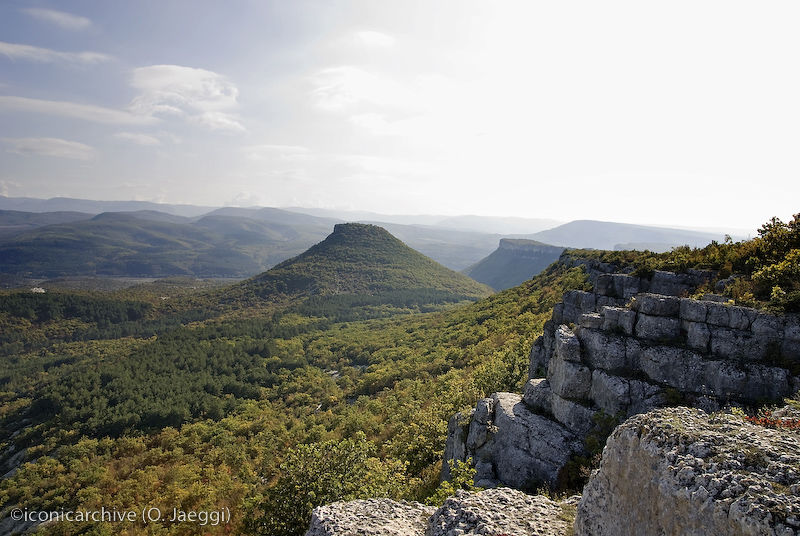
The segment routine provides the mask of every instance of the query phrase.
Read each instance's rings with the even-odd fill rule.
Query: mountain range
[[[724,238],[721,234],[688,230],[594,221],[575,221],[549,228],[558,221],[530,218],[499,218],[476,216],[392,215],[319,209],[256,207],[204,207],[189,205],[172,205],[138,201],[99,201],[65,198],[41,199],[0,197],[0,273],[26,277],[103,276],[160,277],[175,275],[188,275],[200,277],[249,277],[301,253],[330,234],[335,224],[350,221],[379,225],[413,248],[449,268],[467,273],[496,288],[504,288],[536,273],[530,266],[509,268],[510,259],[501,262],[497,259],[509,253],[507,247],[487,263],[479,264],[495,250],[502,239],[530,240],[559,247],[610,249],[646,249],[664,251],[678,245],[700,245]],[[489,274],[489,267],[503,265],[515,275]]]

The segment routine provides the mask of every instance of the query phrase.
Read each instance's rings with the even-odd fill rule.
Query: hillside
[[[659,251],[666,251],[675,246],[688,245],[694,247],[702,247],[713,240],[722,241],[724,237],[722,234],[656,227],[590,220],[576,220],[557,227],[533,234],[531,238],[545,243],[574,248],[588,248],[608,250],[621,249],[632,249],[637,245],[646,245],[653,249],[658,248]]]
[[[331,227],[322,225],[292,226],[265,221],[224,216],[206,216],[196,221],[183,217],[156,211],[106,213],[74,221],[41,226],[6,237],[0,244],[0,273],[47,277],[90,275],[154,277],[189,275],[204,277],[244,277],[254,274],[303,251],[325,235]],[[28,219],[35,222],[40,221],[46,216],[53,220],[52,212]]]
[[[487,257],[463,271],[466,275],[497,290],[502,290],[516,286],[539,273],[559,258],[565,248],[553,246],[530,240],[518,239],[501,239],[498,248]]]
[[[93,215],[79,212],[51,212],[43,213],[25,212],[13,210],[0,210],[0,238],[13,235],[43,226],[66,223],[77,221],[90,219]]]
[[[484,297],[491,293],[490,289],[461,274],[448,269],[407,246],[384,229],[374,225],[349,223],[336,225],[332,234],[297,257],[287,260],[264,273],[242,283],[239,288],[244,294],[253,294],[260,297],[273,297],[282,295],[299,296],[353,294],[375,294],[400,291],[441,291],[466,297]]]

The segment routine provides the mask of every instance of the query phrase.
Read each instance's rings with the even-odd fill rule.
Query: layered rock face
[[[313,512],[311,526],[305,536],[458,536],[468,534],[493,536],[504,534],[519,536],[549,535],[556,536],[566,535],[572,526],[570,510],[574,513],[577,496],[560,504],[541,496],[531,496],[504,487],[475,493],[461,491],[454,497],[449,498],[441,508],[437,509],[416,503],[397,502],[387,499],[374,499],[335,503],[317,508]]]
[[[584,489],[575,523],[575,534],[582,536],[661,534],[725,536],[730,535],[800,535],[800,436],[785,431],[773,430],[743,422],[737,416],[720,414],[710,416],[702,411],[686,408],[669,408],[634,417],[616,429],[607,441],[600,466]]]
[[[598,412],[622,418],[667,405],[682,404],[713,410],[730,403],[760,404],[786,396],[800,388],[800,378],[792,375],[800,366],[800,319],[796,316],[777,317],[748,308],[681,297],[695,290],[709,275],[699,271],[683,274],[656,271],[649,279],[607,272],[611,267],[599,264],[586,266],[594,285],[594,292],[572,291],[566,293],[531,350],[529,378],[523,397],[501,392],[479,402],[471,414],[454,416],[450,421],[444,460],[472,458],[478,471],[475,481],[484,486],[504,484],[524,489],[542,482],[554,484],[560,470],[571,456],[580,452]],[[445,463],[442,477],[449,478],[449,469]]]

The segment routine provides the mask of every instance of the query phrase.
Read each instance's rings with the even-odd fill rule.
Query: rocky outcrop
[[[518,536],[548,535],[559,536],[568,534],[572,524],[572,513],[577,497],[568,500],[563,503],[557,503],[543,496],[533,496],[507,488],[497,488],[475,493],[461,491],[454,497],[448,499],[429,520],[429,529],[425,536],[457,536],[470,534],[495,536],[503,534]]]
[[[585,536],[659,534],[704,535],[800,535],[800,436],[743,422],[738,416],[720,414],[709,415],[699,410],[684,408],[669,408],[634,417],[616,429],[607,441],[600,466],[584,489],[575,524],[576,534]]]
[[[365,500],[342,501],[315,508],[312,514],[311,524],[305,536],[423,536],[428,525],[428,519],[436,512],[435,508],[417,503],[401,502],[385,499],[369,499]]]
[[[456,496],[449,498],[439,510],[416,503],[397,502],[389,499],[376,499],[339,502],[317,508],[313,512],[311,526],[305,536],[457,536],[469,534],[494,536],[504,534],[519,536],[549,535],[556,536],[566,535],[571,528],[577,496],[559,504],[543,496],[531,496],[519,491],[506,488],[496,488],[474,493],[459,491]]]
[[[468,429],[458,424],[465,417],[458,415],[452,418],[448,431],[453,434],[463,434],[460,439],[448,438],[445,459],[466,459],[466,452],[477,461],[475,481],[479,487],[494,487],[501,483],[519,489],[530,489],[541,482],[542,473],[556,478],[552,472],[566,463],[570,454],[581,447],[581,439],[562,424],[535,413],[522,401],[522,396],[510,393],[495,393],[489,398],[479,401],[471,417]],[[458,452],[452,450],[455,446],[462,447]]]
[[[513,395],[500,393],[481,401],[472,413],[455,416],[450,422],[444,460],[473,458],[481,485],[501,484],[525,488],[542,482],[553,484],[561,468],[571,456],[582,452],[583,440],[591,431],[598,412],[621,419],[667,405],[685,405],[714,410],[729,404],[760,404],[787,396],[800,388],[800,319],[796,315],[776,316],[752,309],[720,303],[715,295],[706,300],[689,299],[686,295],[708,280],[709,273],[698,271],[681,274],[657,271],[647,278],[620,273],[607,273],[613,266],[596,263],[585,265],[595,288],[592,292],[567,291],[531,350],[528,382],[521,403]],[[445,462],[442,476],[447,479],[449,468]]]

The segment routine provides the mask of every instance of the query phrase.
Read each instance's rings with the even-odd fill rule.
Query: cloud
[[[10,146],[9,152],[27,156],[33,155],[42,156],[46,156],[79,160],[90,160],[96,156],[96,150],[92,147],[81,143],[55,138],[2,138],[2,141]]]
[[[94,64],[104,62],[113,59],[112,57],[101,53],[91,52],[81,52],[77,53],[56,51],[50,49],[21,44],[9,43],[0,41],[0,54],[4,55],[13,60],[17,59],[43,63],[65,62],[74,63]]]
[[[56,25],[64,29],[71,30],[84,30],[92,25],[91,20],[85,17],[74,15],[64,12],[50,9],[38,8],[26,8],[21,10],[38,20]]]
[[[256,161],[275,159],[290,160],[307,160],[312,156],[309,149],[302,146],[267,144],[246,146],[242,148],[246,158]]]
[[[139,133],[124,132],[120,132],[113,135],[115,138],[132,142],[139,145],[146,146],[155,146],[161,144],[160,140],[156,137]]]
[[[353,41],[357,44],[369,47],[380,47],[382,48],[394,46],[396,39],[390,35],[381,32],[369,30],[355,32],[353,35]]]
[[[238,108],[238,88],[223,76],[208,70],[175,65],[154,65],[134,69],[131,84],[136,89],[142,92],[131,101],[130,109],[136,113],[149,116],[162,115],[181,117],[196,124],[202,125],[213,130],[242,131],[246,130],[233,111]]]
[[[312,77],[311,82],[315,87],[311,93],[312,99],[317,107],[327,111],[339,112],[364,104],[396,107],[412,101],[412,97],[409,93],[407,88],[389,78],[376,73],[367,71],[359,67],[346,65],[326,68],[318,72]]]
[[[16,182],[7,180],[0,180],[0,196],[9,197],[11,189],[18,189],[20,185]]]
[[[144,115],[137,115],[129,112],[91,105],[62,101],[53,101],[13,96],[0,96],[0,111],[18,111],[39,113],[80,119],[96,123],[126,125],[146,125],[158,122],[157,118]]]

